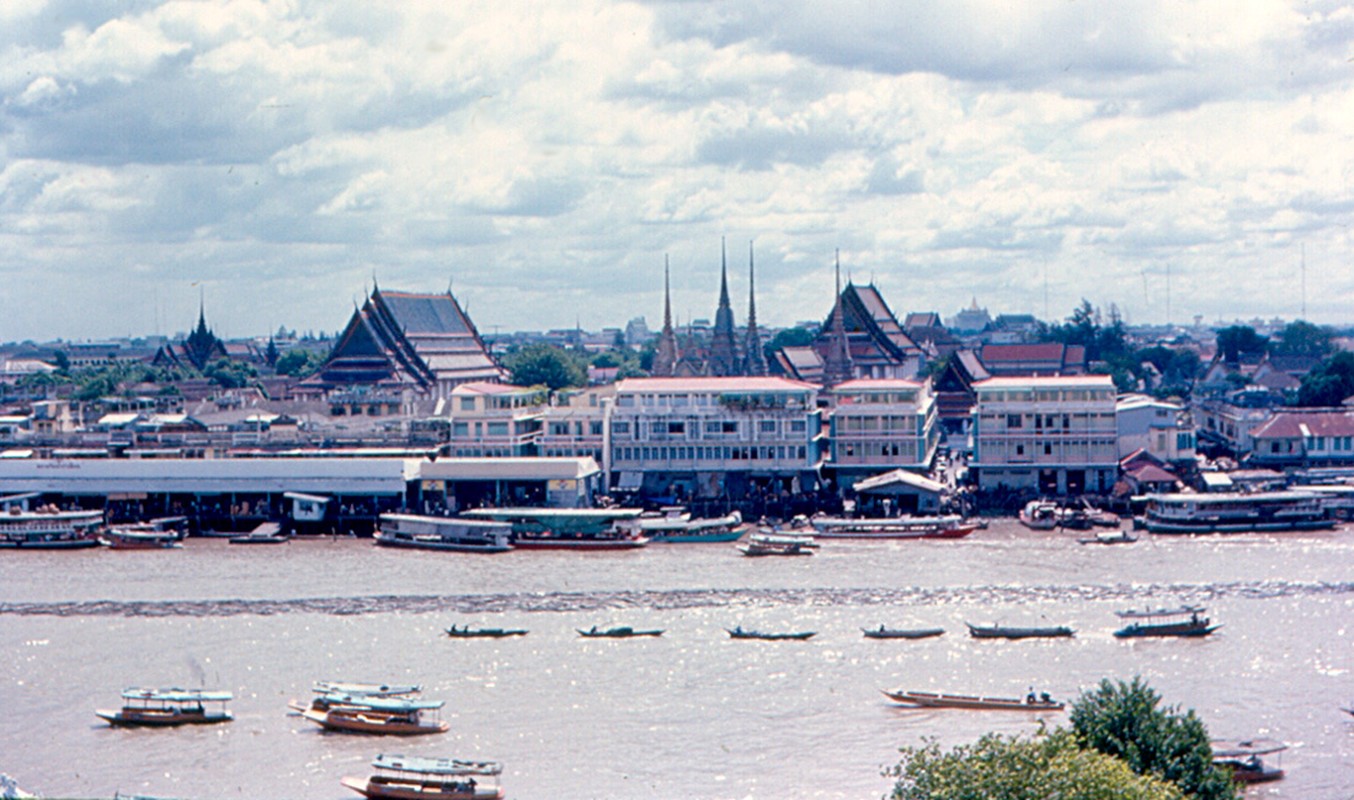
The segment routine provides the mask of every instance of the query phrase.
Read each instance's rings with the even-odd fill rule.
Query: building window
[[[460,400],[460,409],[463,411],[473,411],[475,408],[475,399],[472,397],[462,397]]]
[[[1013,414],[1007,414],[1007,427],[1011,429],[1018,429],[1022,427],[1022,419],[1021,415]]]

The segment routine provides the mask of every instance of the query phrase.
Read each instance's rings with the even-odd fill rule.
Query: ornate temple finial
[[[673,327],[669,277],[669,263],[665,253],[664,284],[664,313],[663,326],[656,349],[651,371],[655,377],[670,377],[674,375],[679,356],[679,351],[676,335]]]
[[[848,340],[845,330],[843,296],[840,277],[840,256],[839,248],[836,252],[835,267],[835,285],[836,293],[832,318],[833,322],[824,367],[824,381],[826,385],[833,386],[851,379],[853,372]]]
[[[767,365],[756,320],[755,289],[755,275],[753,251],[753,242],[749,239],[749,306],[747,330],[744,347],[745,353],[744,374],[752,376],[762,376],[767,374]]]
[[[725,239],[721,236],[721,279],[720,296],[713,329],[707,371],[711,376],[735,376],[741,373],[741,364],[738,358],[734,327],[733,312],[729,298],[727,276],[727,259]]]

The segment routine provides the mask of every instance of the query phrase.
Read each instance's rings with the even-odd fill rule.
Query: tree
[[[1084,692],[1072,706],[1071,723],[1081,746],[1123,760],[1135,774],[1156,776],[1173,784],[1187,795],[1202,800],[1233,800],[1237,795],[1229,773],[1214,766],[1206,728],[1192,710],[1182,715],[1175,707],[1159,708],[1161,697],[1138,676],[1130,682],[1103,680],[1096,689]]]
[[[1287,356],[1311,356],[1324,358],[1334,351],[1331,330],[1302,320],[1297,320],[1286,326],[1278,335],[1276,340],[1271,345],[1271,351],[1274,355]]]
[[[294,348],[279,356],[275,365],[275,371],[280,375],[289,375],[298,378],[304,378],[316,371],[324,363],[324,358],[315,351],[301,348]]]
[[[512,383],[519,386],[531,386],[544,385],[551,391],[572,386],[583,386],[586,382],[586,371],[573,356],[560,348],[544,343],[538,343],[526,346],[508,356],[505,360],[505,366],[509,369]]]
[[[1181,790],[1157,778],[1134,774],[1124,762],[1106,755],[1078,747],[1074,734],[1063,728],[1050,733],[1026,738],[988,734],[974,744],[943,753],[934,740],[921,748],[903,748],[901,763],[886,774],[897,779],[891,797],[895,800],[985,800],[992,797],[1007,800],[1045,800],[1052,797],[1062,800],[1182,800]]]
[[[815,337],[811,331],[797,327],[780,330],[764,345],[764,353],[769,364],[774,360],[774,353],[786,347],[806,346],[811,345]]]
[[[1235,325],[1219,331],[1217,335],[1217,346],[1225,362],[1235,365],[1239,363],[1242,355],[1259,355],[1265,351],[1268,341],[1265,337],[1259,336],[1255,329],[1249,326]]]
[[[1298,405],[1303,406],[1340,406],[1344,399],[1354,396],[1354,353],[1341,352],[1323,362],[1303,377],[1298,396]]]

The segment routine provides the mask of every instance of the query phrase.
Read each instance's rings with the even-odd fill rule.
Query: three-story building
[[[939,443],[937,407],[930,380],[882,379],[857,379],[842,383],[830,390],[832,409],[830,420],[830,465],[834,470],[839,484],[849,488],[856,480],[898,468],[924,472],[930,469]]]

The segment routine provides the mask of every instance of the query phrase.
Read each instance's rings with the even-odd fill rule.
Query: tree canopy
[[[512,383],[519,386],[544,386],[553,391],[568,387],[586,385],[586,369],[572,354],[547,343],[535,343],[524,347],[506,356],[504,364],[510,373]]]
[[[1232,364],[1239,363],[1243,355],[1259,356],[1264,353],[1268,344],[1268,339],[1259,335],[1253,327],[1241,325],[1234,325],[1217,331],[1217,347],[1225,362]]]
[[[1045,800],[1052,797],[1062,800],[1180,800],[1184,796],[1178,788],[1155,777],[1135,774],[1123,760],[1079,747],[1075,736],[1065,728],[1028,738],[988,734],[972,745],[964,745],[944,753],[934,741],[920,748],[903,748],[901,764],[886,773],[896,779],[891,800]]]
[[[1354,353],[1341,352],[1323,362],[1303,377],[1298,396],[1298,404],[1302,406],[1338,406],[1347,398],[1354,396]]]
[[[1335,350],[1331,330],[1303,320],[1297,320],[1287,325],[1271,344],[1271,352],[1276,355],[1287,356],[1299,356],[1326,357]]]
[[[1121,760],[1136,774],[1155,776],[1173,784],[1188,796],[1202,800],[1233,800],[1237,795],[1229,773],[1214,766],[1206,728],[1192,710],[1182,714],[1175,708],[1161,708],[1159,695],[1136,676],[1131,682],[1102,680],[1096,689],[1086,691],[1074,702],[1070,717],[1077,739],[1082,746]]]

